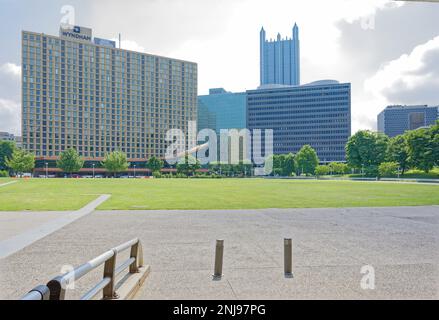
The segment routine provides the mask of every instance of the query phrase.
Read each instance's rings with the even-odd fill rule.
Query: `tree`
[[[21,149],[15,149],[12,155],[11,159],[7,159],[6,162],[6,166],[12,169],[16,174],[20,175],[24,173],[30,172],[34,169],[35,165],[35,156],[32,154],[25,151]]]
[[[106,155],[102,163],[102,166],[110,173],[114,176],[118,173],[124,172],[127,171],[127,170],[130,165],[127,160],[127,156],[125,153],[118,151],[114,151]]]
[[[147,163],[147,168],[151,170],[153,173],[160,172],[161,169],[163,168],[164,164],[163,160],[160,159],[153,156],[153,157],[150,158]]]
[[[328,168],[331,174],[341,175],[346,174],[349,172],[349,168],[347,164],[343,163],[333,162],[328,165]]]
[[[15,143],[11,141],[0,141],[0,170],[6,170],[11,169],[6,165],[6,161],[11,159],[14,151],[16,148]]]
[[[282,175],[286,177],[288,177],[292,175],[292,174],[295,170],[295,162],[294,160],[295,156],[291,153],[287,155],[284,155],[282,166]]]
[[[177,165],[177,171],[178,173],[188,175],[186,176],[193,175],[196,171],[197,170],[201,168],[201,166],[199,160],[190,155],[186,154],[186,155]]]
[[[437,158],[436,158],[437,151],[433,150],[434,146],[434,143],[432,135],[429,129],[421,128],[421,129],[410,131],[406,133],[407,137],[408,152],[409,160],[413,165],[419,169],[424,171],[427,173],[432,170],[437,162]]]
[[[389,138],[385,135],[381,133],[376,133],[369,131],[359,131],[350,138],[346,146],[346,156],[348,164],[353,168],[360,169],[365,168],[369,173],[369,175],[375,173],[379,165],[385,161],[387,153]]]
[[[82,167],[83,167],[84,163],[84,162],[77,151],[73,148],[70,148],[61,153],[60,158],[56,163],[58,168],[71,175],[72,173],[79,172]]]
[[[328,175],[329,171],[330,170],[328,166],[317,166],[315,170],[315,175],[319,177],[319,176],[323,176]]]
[[[307,145],[306,145],[302,147],[302,149],[296,154],[295,159],[295,164],[296,170],[300,173],[302,173],[312,175],[315,173],[315,170],[319,163],[319,160],[316,152],[311,146]]]
[[[390,139],[388,147],[387,156],[387,160],[390,162],[394,162],[398,163],[403,175],[409,167],[409,157],[407,141],[407,135],[400,135]]]
[[[433,153],[433,157],[435,164],[435,166],[439,166],[439,120],[438,120],[435,125],[432,126],[430,130],[432,145]]]
[[[271,175],[274,176],[282,176],[283,174],[283,164],[284,160],[283,155],[272,155],[273,165],[273,169]]]
[[[273,165],[271,174],[269,175],[272,176],[282,176],[282,172],[283,158],[282,159],[281,155],[276,155],[272,154],[267,160],[267,162],[272,161],[272,165]]]
[[[387,177],[394,176],[398,173],[399,163],[395,162],[383,162],[379,167],[379,175],[382,177]]]

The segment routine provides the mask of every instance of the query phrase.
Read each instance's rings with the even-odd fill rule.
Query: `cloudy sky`
[[[122,33],[122,47],[197,62],[199,66],[199,94],[206,94],[211,87],[223,87],[230,91],[242,91],[255,88],[259,85],[259,31],[263,25],[269,37],[274,38],[279,31],[283,37],[291,35],[294,22],[298,23],[300,30],[302,63],[302,83],[323,79],[332,79],[352,83],[353,93],[352,102],[353,130],[366,129],[376,129],[376,116],[387,104],[424,104],[439,105],[439,3],[407,3],[388,0],[156,0],[39,0],[0,0],[0,22],[2,33],[2,43],[0,49],[0,130],[20,134],[20,30],[27,30],[57,35],[60,22],[66,16],[60,12],[64,5],[71,5],[74,9],[74,24],[91,27],[95,36],[106,38],[117,38],[117,34]]]

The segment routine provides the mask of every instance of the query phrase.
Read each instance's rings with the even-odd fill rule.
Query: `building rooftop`
[[[257,87],[257,89],[249,90],[248,91],[268,90],[273,89],[278,89],[299,88],[308,87],[319,86],[332,85],[345,84],[335,80],[317,80],[319,81],[314,81],[306,84],[296,85],[292,85],[272,84],[267,84]]]
[[[157,57],[165,59],[168,59],[185,63],[193,64],[197,66],[199,65],[195,62],[191,61],[182,59],[174,58],[157,54],[150,53],[131,50],[120,47],[113,46],[114,41],[106,39],[98,38],[90,36],[90,40],[88,41],[72,38],[66,37],[62,35],[62,26],[60,29],[60,34],[57,36],[34,31],[22,30],[22,34],[29,34],[48,37],[55,39],[59,39],[67,41],[71,41],[94,46],[104,48],[125,52],[128,52]],[[82,29],[89,29],[92,33],[92,28],[87,28],[79,27]],[[74,28],[78,28],[75,25]]]
[[[438,108],[438,106],[419,105],[418,105],[391,105],[386,107],[386,111],[388,109],[408,109],[425,108]]]

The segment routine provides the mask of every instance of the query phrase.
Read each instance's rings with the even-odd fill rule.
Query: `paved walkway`
[[[50,213],[52,212],[40,213],[36,212],[28,213],[19,212],[17,213],[8,212],[0,214],[0,220],[2,224],[0,231],[6,230],[5,235],[0,235],[0,259],[4,258],[18,251],[43,238],[73,222],[91,213],[102,203],[108,199],[111,195],[102,195],[81,209],[73,212],[68,212]]]
[[[17,181],[11,181],[6,183],[0,184],[0,187],[2,187],[13,184],[19,182]]]
[[[6,258],[0,261],[0,298],[14,299],[21,296],[34,286],[46,282],[52,277],[58,275],[65,264],[76,266],[121,243],[136,237],[141,239],[144,247],[145,263],[151,265],[152,271],[137,299],[358,299],[439,299],[439,206],[428,207],[388,208],[321,209],[277,209],[230,211],[179,211],[95,212],[76,221]],[[292,237],[294,242],[294,279],[286,279],[283,275],[283,237]],[[212,281],[215,239],[225,239],[224,266],[224,278],[220,281]],[[77,298],[102,277],[102,270],[97,270],[78,282],[75,290],[68,292],[67,298]],[[363,290],[360,284],[363,276],[360,269],[366,265],[373,266],[375,271],[375,290]]]

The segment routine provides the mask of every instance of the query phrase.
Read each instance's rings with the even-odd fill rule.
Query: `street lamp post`
[[[93,170],[93,180],[95,177],[95,164],[94,163],[92,164]]]
[[[136,178],[136,165],[134,165],[134,178]]]
[[[46,169],[46,180],[48,177],[48,164],[46,161],[45,165]]]

